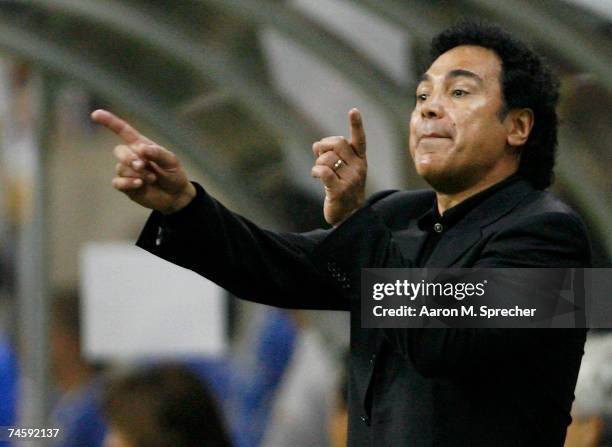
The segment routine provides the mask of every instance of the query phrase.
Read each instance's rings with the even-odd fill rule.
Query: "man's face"
[[[410,150],[418,174],[426,180],[436,191],[449,194],[463,191],[488,179],[494,179],[497,172],[505,172],[504,167],[517,162],[516,155],[506,145],[508,132],[505,125],[498,117],[503,104],[500,81],[501,61],[493,51],[477,46],[458,46],[439,56],[423,76],[417,88],[416,105],[411,117],[410,128]]]

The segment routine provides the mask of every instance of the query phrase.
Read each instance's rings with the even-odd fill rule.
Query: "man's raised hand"
[[[118,161],[116,165],[116,174],[112,181],[113,187],[124,193],[131,199],[142,206],[168,214],[178,211],[187,205],[196,195],[195,187],[190,183],[186,174],[175,154],[160,146],[140,133],[125,121],[105,110],[96,110],[91,115],[92,120],[106,127],[120,137],[125,143],[114,148],[114,154]]]
[[[350,141],[340,136],[328,137],[314,143],[312,149],[317,158],[311,172],[312,177],[319,178],[325,189],[324,216],[327,223],[337,226],[355,211],[362,206],[365,200],[365,185],[367,172],[366,139],[360,111],[352,108],[349,112],[350,134]]]

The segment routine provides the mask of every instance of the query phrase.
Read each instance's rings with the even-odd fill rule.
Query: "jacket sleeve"
[[[384,329],[385,336],[396,354],[405,357],[423,376],[430,377],[468,374],[517,357],[524,358],[531,353],[535,355],[551,343],[562,344],[568,349],[581,349],[586,330],[545,331],[534,329],[476,329],[456,328],[434,329],[399,329]],[[589,243],[585,228],[577,218],[565,213],[551,213],[527,217],[514,225],[499,232],[489,241],[475,267],[587,267],[590,263]],[[403,259],[391,232],[377,215],[375,206],[354,215],[363,225],[361,231],[353,227],[349,227],[329,237],[317,250],[329,250],[332,257],[336,256],[340,265],[348,269],[356,281],[363,267],[415,267]],[[327,247],[328,243],[341,239],[345,243],[352,238],[362,261],[358,265],[342,257],[340,247]],[[364,231],[369,232],[367,237],[358,237]]]
[[[207,278],[241,298],[265,304],[286,308],[348,310],[348,302],[338,290],[338,286],[330,280],[328,275],[322,274],[313,261],[311,254],[317,244],[328,235],[329,230],[317,230],[307,233],[278,233],[262,229],[246,219],[226,209],[223,205],[207,194],[201,186],[195,183],[197,195],[188,206],[176,213],[166,216],[154,211],[150,216],[137,242],[138,246],[170,262],[194,271]]]

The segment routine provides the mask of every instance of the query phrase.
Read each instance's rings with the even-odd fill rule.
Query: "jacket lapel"
[[[535,189],[524,179],[512,184],[490,197],[471,211],[452,228],[448,232],[439,242],[426,264],[427,267],[450,267],[471,247],[481,238],[481,229],[502,217],[514,208],[530,193]]]

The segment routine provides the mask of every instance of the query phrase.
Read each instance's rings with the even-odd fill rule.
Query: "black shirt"
[[[470,211],[498,191],[512,184],[522,177],[518,174],[513,174],[505,179],[474,195],[447,210],[441,216],[438,210],[437,197],[434,197],[432,208],[418,219],[418,225],[420,229],[428,233],[427,238],[422,248],[417,261],[417,267],[423,267],[431,255],[439,241],[445,232],[460,221]]]

